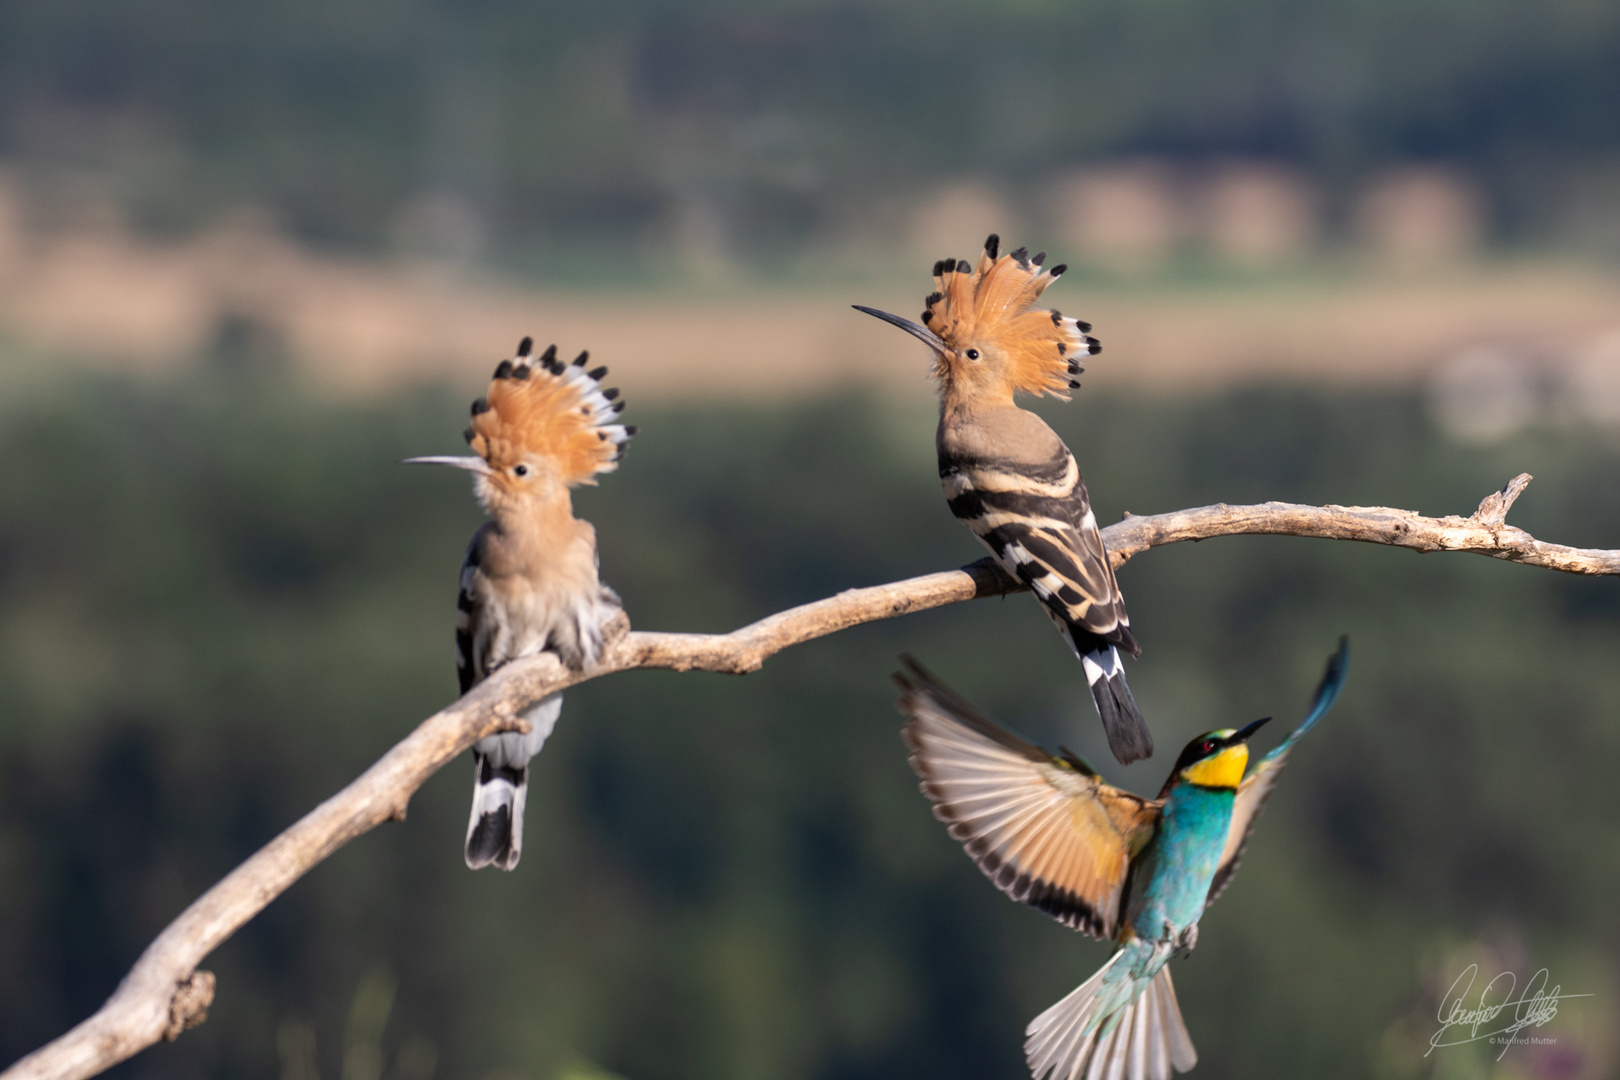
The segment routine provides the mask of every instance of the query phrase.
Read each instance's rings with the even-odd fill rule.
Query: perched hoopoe
[[[1109,1077],[1113,1080],[1169,1080],[1172,1068],[1186,1073],[1198,1060],[1178,1007],[1167,961],[1195,947],[1201,915],[1226,887],[1291,748],[1331,708],[1343,684],[1348,658],[1347,642],[1340,641],[1304,721],[1245,778],[1248,740],[1265,721],[1199,735],[1182,752],[1157,799],[1145,799],[1104,783],[1092,768],[1068,750],[1056,757],[985,718],[912,661],[908,675],[897,675],[911,763],[936,814],[1000,890],[1089,935],[1118,943],[1118,950],[1090,979],[1028,1024],[1024,1053],[1035,1080]]]
[[[1031,588],[1081,661],[1113,755],[1126,764],[1152,755],[1152,738],[1125,680],[1120,650],[1141,655],[1076,460],[1065,444],[1040,417],[1015,405],[1014,393],[1048,394],[1066,401],[1083,369],[1078,359],[1101,351],[1088,323],[1032,306],[1066,268],[1063,264],[1042,272],[1045,253],[1029,257],[1025,248],[999,256],[999,237],[991,234],[976,268],[951,258],[934,264],[935,291],[926,298],[923,324],[857,304],[856,309],[900,327],[928,344],[936,356],[932,374],[940,386],[941,408],[936,444],[941,481],[951,510],[986,545],[1002,568]]]
[[[408,462],[444,464],[474,472],[476,495],[490,518],[474,533],[461,571],[456,633],[460,687],[463,694],[504,663],[550,650],[576,671],[597,661],[603,648],[603,627],[621,609],[617,595],[599,581],[594,528],[573,516],[568,489],[614,469],[635,429],[615,422],[624,405],[616,390],[599,386],[607,368],[586,371],[587,352],[568,365],[557,360],[555,345],[533,359],[531,338],[524,338],[514,359],[499,364],[486,397],[472,403],[472,423],[464,434],[476,457],[414,457]],[[511,871],[520,859],[529,760],[538,753],[557,720],[563,699],[559,692],[541,701],[525,716],[532,730],[491,735],[475,744],[475,789],[464,854],[473,870],[488,865]]]

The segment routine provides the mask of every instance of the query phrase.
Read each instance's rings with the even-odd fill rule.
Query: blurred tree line
[[[1460,1060],[1423,1060],[1427,988],[1478,941],[1551,967],[1555,982],[1597,998],[1565,1004],[1558,1065],[1509,1055],[1528,1075],[1603,1076],[1615,1067],[1619,787],[1620,585],[1479,559],[1289,538],[1232,538],[1146,552],[1120,574],[1146,651],[1131,678],[1161,746],[1153,761],[1122,771],[1109,760],[1077,666],[1027,596],[973,603],[853,630],[785,652],[752,677],[632,672],[569,690],[564,720],[533,771],[525,858],[516,874],[467,873],[459,858],[469,784],[462,761],[423,788],[404,823],[382,827],[323,864],[210,959],[220,994],[206,1025],[115,1070],[118,1076],[380,1080],[618,1075],[640,1080],[1022,1077],[1022,1024],[1090,972],[1107,951],[998,895],[933,819],[906,765],[888,675],[902,650],[937,668],[978,705],[1035,738],[1068,743],[1136,791],[1155,791],[1178,746],[1199,731],[1275,714],[1265,748],[1299,715],[1340,632],[1354,640],[1346,698],[1296,754],[1233,886],[1205,919],[1199,951],[1175,973],[1204,1076],[1417,1076]],[[153,935],[203,888],[351,777],[454,693],[451,629],[456,566],[478,512],[460,479],[394,465],[402,455],[453,450],[467,395],[427,389],[374,405],[333,405],[250,369],[158,383],[80,376],[9,389],[0,411],[0,1060],[11,1061],[92,1012]],[[603,570],[640,628],[718,631],[837,590],[955,566],[980,554],[937,494],[927,404],[847,396],[787,407],[636,410],[642,431],[620,471],[577,499],[600,533]],[[1537,474],[1511,519],[1546,539],[1597,547],[1620,543],[1620,446],[1587,428],[1538,429],[1485,449],[1446,442],[1411,394],[1248,389],[1184,402],[1093,394],[1046,412],[1085,464],[1102,519],[1228,500],[1373,503],[1460,514],[1517,470]]]
[[[1082,161],[1156,154],[1185,162],[1241,156],[1304,169],[1342,214],[1348,194],[1379,168],[1412,161],[1450,164],[1484,187],[1501,240],[1590,239],[1599,226],[1620,244],[1612,193],[1620,151],[1620,4],[1610,0],[1314,0],[1127,0],[873,3],[608,0],[587,5],[490,0],[474,3],[273,0],[246,6],[187,0],[14,0],[0,7],[0,154],[56,192],[65,177],[93,176],[147,228],[187,231],[245,203],[269,208],[296,234],[367,251],[394,243],[453,249],[482,235],[498,259],[532,268],[537,244],[603,260],[648,236],[703,228],[703,215],[724,212],[743,256],[796,251],[825,233],[861,234],[901,190],[916,197],[948,175],[987,177],[1020,199],[1056,171]],[[1565,212],[1595,200],[1603,221]]]

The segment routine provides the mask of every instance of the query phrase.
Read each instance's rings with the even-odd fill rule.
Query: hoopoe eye
[[[978,360],[980,357],[980,353],[978,349],[971,348],[966,351],[966,357],[970,360]]]
[[[518,477],[526,477],[529,473],[529,467],[525,464],[519,464],[513,467],[513,473]]]

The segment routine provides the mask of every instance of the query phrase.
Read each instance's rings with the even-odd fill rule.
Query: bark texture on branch
[[[773,615],[726,635],[630,632],[622,614],[600,665],[586,672],[571,672],[549,654],[507,665],[453,704],[429,718],[348,786],[279,835],[195,901],[153,941],[102,1009],[66,1034],[0,1073],[0,1080],[81,1080],[203,1021],[213,997],[214,977],[197,967],[204,958],[307,871],[350,841],[388,820],[403,820],[410,798],[426,779],[486,734],[523,727],[522,712],[549,693],[613,672],[643,667],[745,674],[779,650],[856,625],[953,603],[1025,590],[985,559],[957,570],[846,592]],[[1299,505],[1275,502],[1249,506],[1218,505],[1149,516],[1130,516],[1102,531],[1115,568],[1150,547],[1226,535],[1275,534],[1368,542],[1430,551],[1464,551],[1579,574],[1620,575],[1620,550],[1579,549],[1545,543],[1503,522],[1507,511],[1531,478],[1525,473],[1485,498],[1471,517],[1428,518],[1402,509]]]
[[[1504,524],[1505,514],[1531,480],[1530,474],[1520,474],[1497,492],[1488,494],[1471,517],[1429,518],[1407,510],[1383,507],[1312,506],[1275,502],[1244,506],[1217,505],[1151,516],[1132,516],[1102,531],[1115,568],[1148,547],[1225,535],[1273,534],[1357,541],[1410,548],[1422,552],[1451,551],[1475,552],[1500,559],[1580,574],[1620,575],[1620,551],[1576,548],[1542,542],[1523,530]]]

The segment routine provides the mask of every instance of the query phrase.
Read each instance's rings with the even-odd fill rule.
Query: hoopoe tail
[[[1095,704],[1101,718],[1112,753],[1123,765],[1150,757],[1153,752],[1152,736],[1127,684],[1119,651],[1115,645],[1106,645],[1101,649],[1081,655],[1081,659]]]
[[[1173,1070],[1186,1073],[1196,1065],[1197,1055],[1182,1018],[1168,967],[1162,967],[1144,984],[1125,970],[1133,947],[1126,946],[1086,982],[1036,1018],[1026,1027],[1026,1060],[1035,1080],[1051,1075],[1049,1080],[1170,1080]]]
[[[600,381],[607,373],[605,366],[587,371],[588,353],[583,351],[571,364],[558,360],[555,344],[538,357],[532,356],[532,339],[524,338],[514,359],[502,361],[495,371],[487,396],[472,403],[472,422],[465,434],[471,449],[499,471],[526,456],[537,455],[551,460],[566,484],[594,483],[594,475],[613,470],[635,429],[616,422],[625,404],[616,388],[603,389]]]
[[[483,738],[475,746],[475,785],[465,848],[465,861],[471,870],[490,866],[509,871],[516,868],[521,855],[529,762],[540,750],[559,717],[563,696],[559,694],[546,698],[525,717],[532,727],[528,733],[507,732]]]

